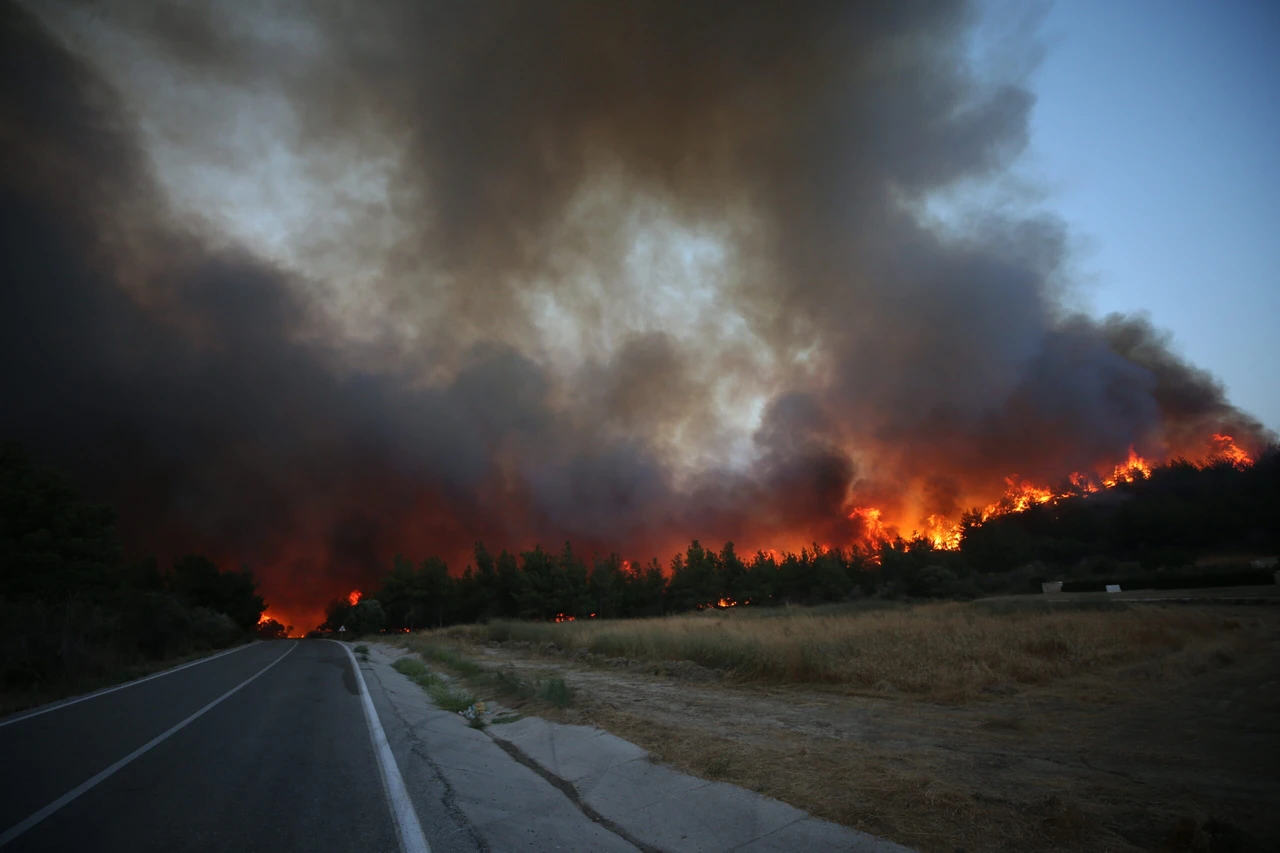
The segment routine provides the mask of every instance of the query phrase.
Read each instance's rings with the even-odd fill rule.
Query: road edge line
[[[353,668],[359,687],[362,703],[372,742],[383,780],[384,787],[403,853],[431,853],[431,849],[424,836],[414,806],[405,786],[389,742],[382,727],[365,680],[351,647],[338,640],[329,640],[338,644],[345,650]]]
[[[160,677],[172,674],[190,667],[208,662],[258,644],[260,640],[256,640],[228,649],[136,679],[97,690],[80,696],[53,702],[37,708],[18,712],[11,717],[0,720],[0,728],[10,724],[22,721],[137,685]]]
[[[298,646],[296,640],[287,651],[244,681],[189,716],[65,794],[0,834],[0,847],[5,846],[45,819],[50,816],[189,724],[249,684],[289,655]]]

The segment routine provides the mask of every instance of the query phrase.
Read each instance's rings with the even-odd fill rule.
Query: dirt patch
[[[742,785],[832,820],[928,851],[992,851],[1273,850],[1280,844],[1280,780],[1275,769],[1280,738],[1280,612],[1263,608],[1242,616],[1259,642],[1247,648],[1236,642],[1189,662],[1171,656],[1109,667],[1045,685],[995,683],[961,703],[930,702],[886,684],[858,692],[818,687],[743,683],[691,662],[648,663],[507,643],[470,646],[468,654],[496,665],[560,676],[578,692],[578,705],[560,718],[598,725],[645,747],[659,759],[698,775]]]

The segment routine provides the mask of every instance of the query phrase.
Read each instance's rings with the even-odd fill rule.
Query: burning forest
[[[975,506],[957,519],[933,513],[918,521],[917,526],[885,523],[881,509],[857,506],[850,513],[848,517],[862,528],[856,543],[873,548],[897,538],[926,538],[936,550],[956,550],[960,548],[964,525],[976,526],[1003,515],[1024,511],[1032,507],[1072,498],[1081,498],[1118,485],[1146,479],[1152,475],[1154,465],[1162,465],[1172,460],[1151,461],[1140,456],[1130,447],[1127,458],[1108,469],[1104,467],[1092,473],[1074,471],[1056,486],[1034,484],[1021,479],[1017,474],[1006,475],[1004,492],[998,499],[980,508]],[[1224,464],[1243,469],[1253,465],[1254,457],[1239,447],[1231,436],[1217,433],[1211,435],[1202,453],[1197,457],[1177,456],[1179,463],[1204,466]]]
[[[1075,497],[1088,504],[1180,459],[1247,470],[1275,437],[1227,399],[1220,381],[1180,356],[1170,337],[1142,316],[1092,316],[1074,286],[1067,228],[1049,212],[1025,203],[939,222],[929,207],[937,198],[1004,177],[1026,147],[1033,100],[1018,62],[979,64],[965,45],[977,14],[967,3],[619,4],[542,2],[229,5],[116,3],[108,12],[73,2],[4,6],[0,110],[6,286],[0,294],[0,375],[10,404],[0,409],[0,432],[117,510],[127,554],[207,554],[224,566],[250,565],[276,625],[318,625],[327,603],[376,588],[397,554],[440,554],[458,574],[478,540],[518,549],[568,541],[581,553],[673,554],[695,536],[754,552],[874,548],[922,537],[938,550],[959,549],[966,530]]]

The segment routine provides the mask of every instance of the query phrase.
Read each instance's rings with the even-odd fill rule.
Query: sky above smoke
[[[992,191],[1026,145],[1033,100],[1023,79],[1039,48],[1029,43],[978,66],[968,44],[976,13],[963,3],[882,4],[496,2],[59,4],[5,6],[0,65],[1,220],[9,283],[0,297],[0,371],[8,399],[0,429],[119,508],[126,541],[139,553],[203,552],[256,569],[268,600],[301,621],[339,591],[376,582],[392,554],[462,556],[476,539],[512,548],[565,542],[640,556],[668,553],[694,537],[752,548],[846,543],[857,531],[850,507],[874,501],[908,520],[960,511],[1001,491],[1007,474],[1048,480],[1122,460],[1132,445],[1152,457],[1200,450],[1209,432],[1226,430],[1255,447],[1267,433],[1227,401],[1217,380],[1175,355],[1165,335],[1140,318],[1080,313],[1063,224],[1026,204],[970,205],[939,223],[937,200]]]

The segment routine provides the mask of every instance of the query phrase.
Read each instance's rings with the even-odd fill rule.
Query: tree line
[[[504,550],[496,554],[476,543],[472,563],[456,576],[438,556],[415,563],[398,555],[379,589],[355,606],[343,598],[329,604],[320,632],[345,628],[354,632],[411,630],[492,619],[537,620],[646,617],[721,606],[827,603],[874,595],[886,598],[972,598],[983,594],[1037,592],[1042,581],[1077,578],[1099,587],[1109,581],[1166,587],[1270,581],[1270,572],[1248,568],[1231,573],[1194,567],[1198,558],[1217,553],[1280,553],[1280,451],[1272,446],[1250,467],[1219,459],[1198,465],[1178,459],[1103,492],[1057,500],[983,521],[977,511],[964,514],[959,550],[938,549],[924,536],[900,537],[865,547],[831,548],[816,544],[797,553],[739,555],[731,541],[715,551],[695,540],[664,567],[655,558],[644,564],[612,554],[585,559],[568,542],[557,552],[538,547],[514,554]]]
[[[1140,478],[1094,494],[1058,500],[984,521],[975,513],[965,514],[959,550],[938,550],[924,537],[897,538],[867,547],[829,548],[816,544],[797,553],[758,552],[741,556],[730,542],[715,550],[695,541],[667,562],[626,560],[617,554],[583,556],[568,543],[558,550],[492,551],[479,543],[461,575],[436,556],[417,562],[396,556],[379,589],[355,606],[343,599],[330,603],[320,630],[408,630],[499,618],[541,620],[656,616],[718,606],[817,604],[873,595],[888,598],[967,598],[991,593],[1036,591],[1041,580],[1114,581],[1196,585],[1222,578],[1194,565],[1207,555],[1280,553],[1280,450],[1272,446],[1250,467],[1215,459],[1201,466],[1177,459]],[[162,659],[237,642],[249,635],[284,636],[289,627],[261,618],[265,608],[252,572],[223,570],[207,557],[186,555],[162,570],[154,559],[123,560],[112,508],[87,502],[63,479],[33,466],[18,445],[0,445],[0,677],[4,687],[28,687],[95,676],[136,661]],[[1232,580],[1268,582],[1270,572],[1248,569]]]
[[[111,507],[85,501],[65,479],[34,466],[19,444],[0,444],[0,684],[6,690],[57,689],[61,685],[121,676],[132,665],[233,645],[253,636],[266,605],[249,570],[223,571],[206,556],[182,556],[163,571],[155,559],[124,560],[116,529],[116,514]]]
[[[876,594],[887,597],[970,596],[977,593],[940,564],[956,562],[956,553],[936,550],[928,539],[914,538],[884,543],[875,548],[826,548],[816,544],[797,553],[757,552],[744,558],[730,541],[717,550],[695,541],[670,560],[665,570],[656,558],[642,565],[613,554],[585,559],[568,543],[557,553],[538,547],[515,554],[503,550],[495,556],[480,542],[475,547],[475,562],[453,577],[444,561],[433,556],[416,565],[399,556],[378,590],[354,605],[344,598],[331,601],[318,633],[345,629],[359,633],[411,630],[494,619],[557,620],[651,617],[716,607],[820,604]]]

